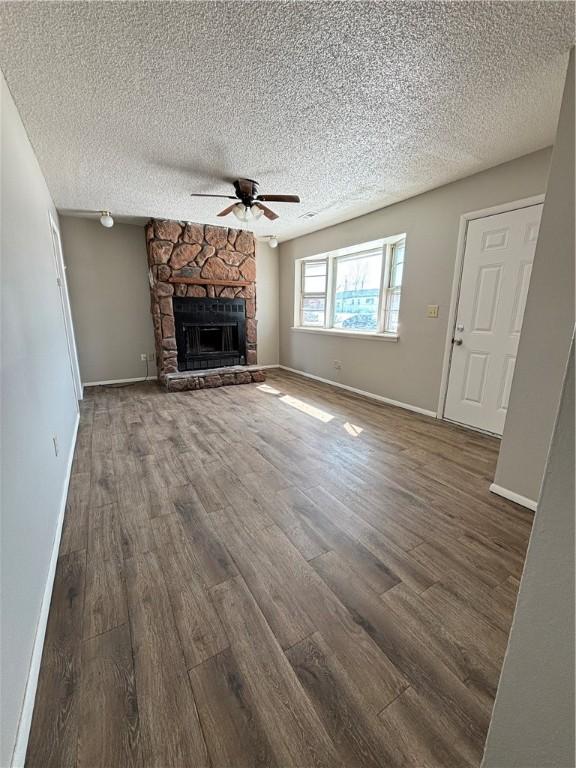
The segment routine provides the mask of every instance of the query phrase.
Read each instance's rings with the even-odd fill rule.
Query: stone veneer
[[[244,297],[246,306],[246,363],[255,366],[257,359],[256,280],[255,245],[253,233],[242,230],[169,220],[150,220],[146,226],[146,237],[151,295],[151,308],[154,326],[158,372],[160,381],[170,389],[176,388],[169,385],[178,368],[172,296],[211,297]],[[218,281],[229,281],[231,286],[209,285],[189,285],[169,282],[176,277],[199,278]],[[197,384],[190,381],[190,388],[199,388],[203,386],[219,386],[214,382]],[[247,377],[240,377],[238,381],[226,381],[221,383],[244,383]],[[248,281],[248,285],[233,285],[238,281]]]
[[[253,366],[230,366],[230,367],[207,370],[191,371],[174,374],[166,374],[164,385],[169,392],[173,392],[202,389],[206,388],[265,381],[266,377],[264,371]]]

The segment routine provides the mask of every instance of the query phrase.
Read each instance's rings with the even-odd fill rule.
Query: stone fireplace
[[[257,366],[256,277],[255,244],[253,234],[242,230],[168,220],[152,220],[145,226],[151,295],[151,309],[153,318],[159,380],[170,390],[197,389],[205,387],[264,380],[264,374]]]

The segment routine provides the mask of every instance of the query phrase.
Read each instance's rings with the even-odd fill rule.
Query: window
[[[332,326],[337,329],[376,332],[378,328],[378,305],[369,303],[379,296],[381,281],[383,251],[381,247],[361,255],[341,256],[334,258],[335,278],[334,309]]]
[[[389,277],[387,282],[386,293],[384,317],[384,323],[383,327],[386,332],[397,333],[400,302],[401,287],[403,271],[405,247],[405,241],[404,239],[390,246],[391,251]]]
[[[297,296],[295,326],[338,330],[344,332],[397,334],[405,245],[405,235],[392,237],[297,261],[297,284],[300,288]]]
[[[327,259],[303,262],[301,276],[301,294],[300,325],[307,326],[325,327],[326,315],[328,264]]]

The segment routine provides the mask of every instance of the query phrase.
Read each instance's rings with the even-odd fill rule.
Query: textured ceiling
[[[225,180],[245,176],[259,180],[261,192],[300,194],[302,205],[273,204],[282,217],[274,224],[256,223],[256,233],[276,233],[283,239],[361,214],[553,143],[568,50],[573,41],[574,5],[560,2],[72,2],[0,2],[0,63],[59,209],[108,209],[120,216],[159,216],[213,223],[225,201],[190,199],[189,192],[231,193]]]

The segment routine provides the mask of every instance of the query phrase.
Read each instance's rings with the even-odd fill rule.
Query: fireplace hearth
[[[211,369],[246,364],[245,324],[245,300],[241,298],[214,298],[174,297],[173,301],[178,369],[180,371]]]

